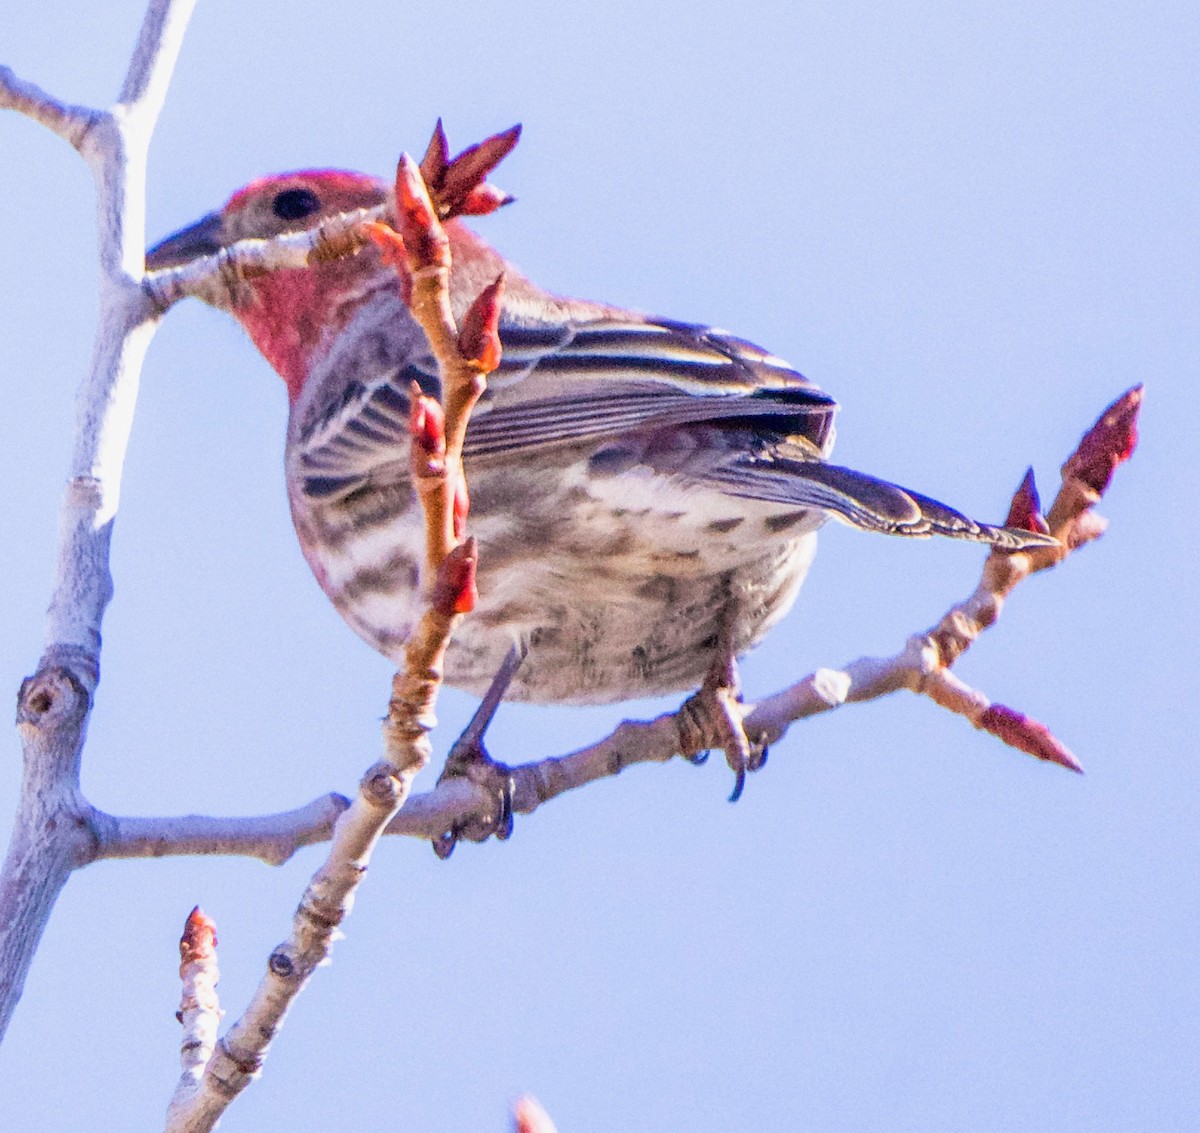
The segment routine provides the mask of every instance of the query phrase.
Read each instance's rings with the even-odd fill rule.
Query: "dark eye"
[[[273,199],[272,206],[274,214],[280,219],[289,221],[301,219],[319,211],[320,202],[317,196],[310,190],[301,188],[282,191]]]

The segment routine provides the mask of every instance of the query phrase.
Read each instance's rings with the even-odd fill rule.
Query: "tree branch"
[[[985,563],[980,584],[968,600],[951,608],[932,629],[911,637],[899,652],[889,657],[862,657],[838,669],[822,668],[747,707],[746,732],[775,744],[792,724],[847,704],[869,701],[902,689],[921,694],[1017,749],[1076,771],[1081,769],[1071,754],[1045,727],[1016,710],[992,702],[954,676],[949,669],[983,631],[997,620],[1005,598],[1027,575],[1055,566],[1105,529],[1094,509],[1116,466],[1131,453],[1142,392],[1139,386],[1124,395],[1105,411],[1064,466],[1064,478],[1047,523],[1060,545],[1016,553],[991,552]],[[281,865],[299,848],[327,840],[339,813],[349,803],[333,793],[289,812],[250,818],[114,818],[103,814],[96,819],[97,858],[237,853]],[[514,809],[526,815],[563,793],[616,774],[635,763],[667,762],[679,753],[679,714],[676,710],[648,721],[624,721],[608,736],[578,751],[509,767],[515,783]],[[434,840],[447,830],[487,824],[496,800],[488,791],[464,778],[450,778],[430,791],[409,796],[385,828],[385,833]],[[1036,523],[1038,507],[1029,477],[1018,490],[1009,524]],[[1095,472],[1097,459],[1104,475]]]
[[[95,850],[92,860],[190,855],[231,855],[257,858],[270,865],[282,865],[301,847],[328,841],[338,818],[351,804],[344,795],[330,793],[296,809],[271,815],[244,817],[211,817],[194,815],[171,817],[117,817],[94,811],[91,824],[95,834]]]
[[[368,222],[379,220],[384,216],[385,206],[368,210],[357,210],[333,216],[313,228],[264,239],[250,238],[239,241],[210,256],[201,257],[179,266],[145,273],[142,284],[149,302],[161,314],[183,298],[194,297],[219,308],[227,308],[233,305],[243,282],[280,270],[306,267],[310,264],[351,254],[366,243],[365,227]]]
[[[79,150],[83,147],[85,137],[94,124],[105,112],[86,107],[64,103],[31,82],[20,78],[9,67],[0,65],[0,108],[12,109],[37,122]]]
[[[218,1027],[222,1014],[216,989],[219,978],[216,948],[217,943],[216,926],[197,906],[188,917],[180,944],[180,974],[182,986],[181,1002],[177,1017],[183,1028],[180,1057],[182,1072],[168,1114],[168,1121],[173,1110],[192,1093],[216,1045]]]
[[[384,756],[364,774],[356,797],[334,823],[329,854],[306,888],[295,915],[289,937],[271,953],[266,972],[245,1013],[216,1044],[202,1074],[183,1077],[169,1109],[168,1133],[199,1133],[213,1128],[226,1108],[258,1074],[290,1006],[318,966],[329,956],[337,928],[349,913],[375,845],[407,797],[414,777],[429,763],[429,737],[449,639],[474,595],[475,541],[463,539],[456,509],[456,485],[462,483],[460,454],[447,452],[447,436],[462,437],[467,418],[483,388],[486,373],[499,362],[498,351],[489,366],[470,363],[456,347],[452,354],[437,353],[445,403],[443,409],[421,395],[413,397],[411,473],[422,486],[418,494],[426,517],[428,567],[424,580],[426,608],[406,646],[404,669],[395,676],[384,732]],[[447,269],[433,285],[442,292],[428,295],[428,303],[413,303],[412,310],[431,340],[446,328],[430,321],[449,314]],[[431,208],[417,225],[426,243],[446,240]]]
[[[23,684],[18,703],[18,722],[25,754],[22,793],[9,850],[0,874],[0,1038],[6,1029],[52,907],[71,870],[91,859],[94,849],[90,809],[79,792],[79,761],[99,672],[101,622],[112,592],[109,557],[112,524],[118,507],[121,476],[143,357],[155,329],[157,314],[139,285],[143,262],[146,154],[157,114],[194,0],[151,0],[125,90],[131,100],[113,112],[70,106],[0,68],[0,105],[20,111],[70,141],[87,161],[96,181],[99,218],[100,316],[90,365],[77,394],[71,467],[60,518],[56,573],[47,619],[45,647],[35,675]]]
[[[196,0],[150,0],[119,97],[119,106],[128,113],[140,117],[151,132],[159,117]]]

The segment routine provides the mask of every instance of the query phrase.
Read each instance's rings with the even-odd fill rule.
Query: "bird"
[[[456,632],[445,660],[445,682],[484,699],[487,719],[501,699],[568,705],[616,702],[731,682],[736,659],[760,641],[792,607],[815,552],[817,531],[831,517],[861,530],[908,537],[943,536],[1013,551],[1047,541],[1040,533],[979,522],[918,492],[831,462],[836,401],[782,358],[728,331],[550,293],[529,279],[456,216],[444,222],[451,250],[450,300],[459,320],[482,288],[504,275],[500,362],[470,420],[463,455],[479,561],[477,607]],[[286,384],[289,410],[284,457],[287,494],[301,550],[320,586],[348,625],[372,647],[398,663],[421,608],[422,518],[409,473],[408,407],[413,384],[437,397],[439,375],[423,333],[409,312],[398,276],[370,243],[355,254],[250,278],[219,300]],[[311,169],[263,177],[235,192],[221,208],[156,244],[145,256],[148,271],[175,267],[249,239],[307,230],[342,212],[396,207],[388,182],[347,170]],[[726,748],[740,793],[748,762]]]

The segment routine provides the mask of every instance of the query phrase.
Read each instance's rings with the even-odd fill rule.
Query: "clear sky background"
[[[458,147],[521,120],[525,137],[496,180],[520,200],[478,227],[536,279],[558,290],[725,326],[786,356],[842,402],[838,458],[995,520],[1030,462],[1048,496],[1079,433],[1127,386],[1148,384],[1142,447],[1103,505],[1111,533],[1057,571],[1026,583],[961,671],[966,680],[1048,722],[1087,766],[1083,779],[1020,755],[915,697],[898,696],[796,726],[734,807],[723,762],[634,769],[520,820],[511,843],[464,847],[447,864],[410,839],[384,844],[329,969],[320,972],[224,1129],[501,1130],[510,1098],[531,1090],[567,1131],[1162,1131],[1200,1129],[1196,536],[1200,18],[1194,3],[1085,2],[593,3],[321,4],[200,0],[152,151],[148,207],[152,240],[209,210],[254,175],[319,164],[389,173],[401,148],[421,152],[438,114]],[[285,390],[234,324],[195,303],[173,310],[149,351],[114,545],[117,592],[105,626],[104,670],[83,779],[95,804],[116,813],[264,813],[352,787],[375,754],[391,669],[343,626],[310,577],[291,534],[281,475]],[[280,870],[242,859],[103,863],[73,877],[58,904],[0,1060],[0,1125],[25,1131],[155,1129],[178,1073],[176,943],[187,911],[199,901],[220,925],[223,1004],[240,1013],[319,856],[311,849]],[[39,655],[76,384],[88,358],[95,310],[93,197],[86,167],[63,143],[16,115],[0,116],[0,343],[2,504],[0,686],[12,695]],[[743,666],[749,696],[867,652],[890,652],[973,588],[983,553],[970,546],[877,539],[832,525],[795,612]],[[6,0],[0,59],[66,98],[104,105],[119,89],[142,3]],[[601,710],[503,709],[491,749],[511,763],[568,750],[668,701]],[[15,807],[20,747],[11,735],[0,768],[0,816]],[[450,691],[441,704],[443,752],[474,703]]]

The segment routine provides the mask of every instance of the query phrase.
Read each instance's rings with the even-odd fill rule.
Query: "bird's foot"
[[[706,760],[710,749],[719,748],[725,752],[727,763],[736,776],[730,802],[738,801],[742,794],[747,773],[759,770],[767,762],[768,748],[762,737],[752,741],[745,730],[744,719],[747,710],[740,698],[736,660],[730,655],[716,661],[701,686],[681,707],[678,713],[681,755],[692,763],[701,764]]]
[[[437,782],[455,778],[464,779],[482,789],[493,802],[487,813],[475,813],[468,819],[453,826],[432,841],[433,850],[443,861],[451,855],[460,839],[480,843],[492,836],[505,841],[513,831],[513,799],[516,785],[512,769],[489,756],[480,739],[472,735],[472,729],[468,729],[453,746]]]

